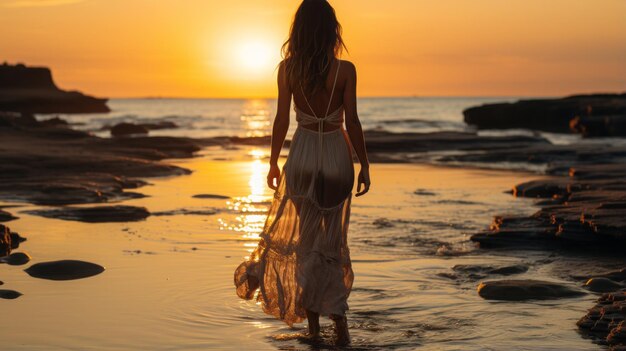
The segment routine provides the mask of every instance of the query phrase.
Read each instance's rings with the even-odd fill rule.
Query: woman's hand
[[[280,176],[280,169],[277,164],[270,164],[270,168],[267,177],[267,183],[270,188],[274,190],[277,190],[278,183]],[[276,180],[276,185],[274,185],[274,180]]]
[[[361,167],[361,169],[358,176],[358,181],[356,197],[362,196],[368,192],[370,187],[370,182],[369,167]],[[361,190],[361,185],[363,185],[363,190]]]

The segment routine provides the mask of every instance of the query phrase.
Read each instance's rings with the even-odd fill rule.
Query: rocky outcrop
[[[99,138],[83,132],[73,130],[62,124],[56,123],[52,126],[37,121],[29,115],[9,114],[0,114],[0,139],[2,143],[0,150],[0,198],[44,205],[57,205],[95,203],[139,197],[143,195],[127,190],[142,187],[146,182],[135,178],[190,174],[188,170],[159,162],[167,158],[191,157],[201,147],[189,138],[159,137],[113,138]]]
[[[0,257],[2,257],[10,254],[12,247],[12,240],[11,233],[8,227],[5,226],[0,224]]]
[[[583,135],[583,137],[621,137],[626,136],[626,114],[622,115],[596,116],[577,116],[570,121],[570,127],[572,131]]]
[[[623,350],[626,346],[626,310],[626,289],[618,291],[603,294],[598,300],[596,305],[588,311],[588,313],[577,322],[579,329],[584,333],[593,338],[599,339],[599,343],[607,344],[612,348],[609,350]]]
[[[59,89],[53,81],[50,69],[43,67],[27,67],[21,64],[15,65],[6,64],[0,65],[0,111],[6,111],[36,113],[86,113],[109,112],[110,110],[106,104],[107,99],[97,98],[85,95],[77,91],[66,91]]]
[[[527,129],[561,133],[570,133],[570,121],[577,117],[586,118],[590,116],[594,118],[598,116],[626,115],[626,94],[597,94],[593,95],[579,95],[556,99],[521,100],[514,103],[504,103],[488,104],[467,109],[463,112],[465,122],[480,129]],[[618,125],[611,122],[609,125],[614,126]]]
[[[624,250],[626,246],[626,164],[619,163],[615,164],[583,165],[570,168],[568,178],[549,179],[533,181],[514,186],[513,195],[545,199],[539,202],[541,209],[531,217],[517,217],[497,216],[488,231],[472,235],[471,240],[480,243],[480,247],[548,248],[568,246],[576,246],[585,247],[594,246],[612,250]]]

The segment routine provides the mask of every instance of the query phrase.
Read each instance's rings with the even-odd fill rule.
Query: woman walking
[[[247,299],[258,298],[265,312],[291,325],[307,319],[309,336],[317,337],[320,331],[319,315],[327,316],[335,321],[338,345],[347,345],[350,341],[346,316],[347,302],[354,278],[347,241],[350,207],[354,183],[353,148],[360,162],[356,197],[368,192],[370,185],[369,168],[362,129],[357,113],[356,90],[356,70],[353,63],[338,59],[345,46],[341,36],[341,28],[334,10],[326,0],[304,0],[298,9],[292,24],[289,38],[283,46],[283,59],[278,68],[278,107],[273,126],[268,184],[275,192],[258,246],[247,260],[238,267],[234,276],[238,296]],[[289,125],[289,115],[292,98],[298,126],[291,141],[289,153],[281,172],[277,162]]]

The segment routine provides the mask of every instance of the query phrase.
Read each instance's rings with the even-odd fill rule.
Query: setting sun
[[[261,70],[271,69],[271,65],[273,65],[272,58],[272,53],[273,49],[267,44],[260,41],[252,41],[243,43],[238,47],[237,54],[238,65],[247,71],[252,73],[256,73]]]

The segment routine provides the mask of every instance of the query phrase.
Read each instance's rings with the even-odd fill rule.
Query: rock
[[[520,100],[514,103],[503,103],[489,104],[470,108],[463,111],[465,122],[481,129],[528,129],[562,133],[570,133],[570,121],[576,116],[592,116],[621,115],[626,114],[626,94],[597,94],[593,95],[580,95],[557,99]]]
[[[69,123],[65,120],[58,117],[58,116],[56,117],[55,117],[40,121],[39,124],[46,127],[69,127]]]
[[[621,137],[626,136],[626,114],[622,115],[604,116],[584,116],[586,117],[577,116],[570,121],[570,127],[574,132],[582,134],[585,138],[594,137]]]
[[[27,253],[21,252],[16,252],[18,253],[13,253],[7,256],[0,258],[0,263],[5,263],[11,265],[22,265],[28,263],[31,259],[31,258]]]
[[[82,207],[65,207],[56,209],[44,210],[37,210],[27,211],[27,213],[42,216],[44,217],[92,223],[117,222],[130,222],[143,220],[151,215],[147,209],[143,207],[120,205],[114,206]]]
[[[491,281],[481,282],[477,289],[480,296],[486,299],[495,300],[521,301],[535,299],[539,300],[544,299],[553,299],[569,297],[576,297],[586,294],[582,291],[576,290],[565,285],[553,282],[534,280],[500,280],[496,281]]]
[[[6,222],[17,219],[18,217],[13,216],[12,214],[3,210],[0,210],[0,222]]]
[[[0,298],[5,299],[15,299],[21,296],[22,294],[16,291],[12,290],[0,289]]]
[[[601,277],[596,277],[588,280],[583,286],[593,292],[599,292],[603,293],[616,291],[621,289],[625,287],[624,285],[620,283],[607,278]]]
[[[624,283],[626,283],[626,268],[623,268],[622,270],[605,273],[600,275],[597,275],[597,277],[602,277],[610,279],[616,281]]]
[[[414,191],[415,196],[416,195],[423,196],[434,196],[437,194],[433,192],[423,189],[418,189]]]
[[[82,132],[75,136],[70,135],[73,131],[69,128],[48,127],[30,117],[23,121],[24,117],[17,114],[0,113],[0,139],[2,143],[0,150],[0,199],[46,205],[59,205],[107,202],[139,197],[144,195],[125,191],[125,189],[136,188],[147,183],[131,178],[140,177],[155,177],[190,174],[190,170],[157,162],[166,158],[175,158],[190,157],[201,148],[199,144],[188,138],[163,137],[103,138],[92,136]]]
[[[155,130],[170,129],[174,129],[178,128],[178,125],[173,122],[169,121],[160,121],[156,123],[142,123],[138,125],[141,126],[147,129],[148,130]]]
[[[133,135],[147,135],[149,132],[149,130],[143,126],[130,123],[119,123],[111,128],[110,132],[112,136],[117,137]]]
[[[230,197],[228,196],[212,194],[197,194],[192,196],[193,198],[204,199],[230,199]]]
[[[6,64],[0,65],[0,111],[9,111],[46,114],[51,113],[84,113],[107,112],[111,111],[106,104],[107,100],[88,96],[76,91],[64,91],[58,88],[52,78],[51,70],[44,67],[27,67],[22,64],[10,65]]]
[[[626,290],[621,290],[615,292],[603,294],[597,301],[596,305],[588,311],[588,313],[579,320],[577,324],[581,332],[593,337],[603,338],[605,343],[612,347],[611,350],[616,350],[626,345],[624,322],[626,318]]]
[[[14,232],[10,232],[11,244],[11,249],[16,249],[18,248],[20,243],[26,241],[27,239],[23,237],[21,237],[18,233]]]
[[[562,196],[568,194],[568,182],[565,180],[535,180],[513,186],[513,195],[517,197],[547,198],[552,198],[556,196]]]
[[[100,274],[106,269],[98,264],[76,260],[61,260],[59,261],[54,261],[38,263],[31,266],[25,270],[30,276],[38,278],[54,280],[69,280],[85,278]]]
[[[0,224],[0,257],[5,256],[10,254],[12,247],[12,238],[10,234],[10,229],[4,225]]]
[[[513,189],[516,196],[548,198],[557,199],[553,201],[540,203],[541,209],[530,217],[496,217],[489,230],[472,236],[471,240],[479,242],[482,247],[518,247],[546,249],[560,247],[597,248],[609,251],[623,251],[626,246],[626,163],[621,162],[616,164],[582,165],[569,168],[569,178],[536,180],[518,185]]]

